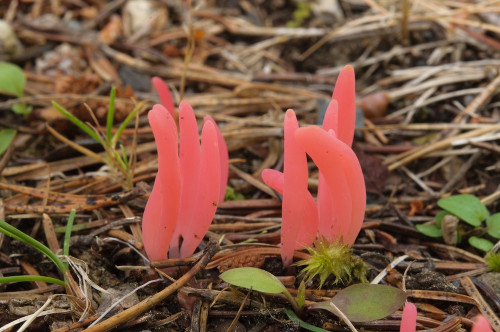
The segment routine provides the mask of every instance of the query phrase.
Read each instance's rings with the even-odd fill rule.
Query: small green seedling
[[[312,304],[304,307],[309,310],[318,309],[323,309],[338,315],[337,309],[351,321],[356,322],[364,322],[383,318],[393,313],[402,306],[406,298],[406,293],[399,289],[390,286],[366,284],[355,284],[339,291],[336,296],[329,300]],[[275,276],[268,272],[257,268],[249,267],[242,267],[229,270],[221,274],[220,278],[226,282],[236,286],[270,294],[284,294],[290,302],[295,312],[300,313],[303,308],[305,296],[305,287],[299,287],[298,297],[297,301],[293,298],[286,288]]]
[[[53,106],[70,121],[92,138],[102,145],[106,153],[106,159],[90,150],[71,141],[61,135],[49,126],[48,129],[53,135],[73,148],[106,164],[110,170],[112,176],[126,189],[133,187],[133,169],[131,161],[133,158],[129,157],[121,144],[118,148],[118,142],[124,130],[135,117],[145,104],[145,102],[138,103],[136,107],[131,111],[120,125],[114,134],[112,133],[114,118],[116,90],[113,86],[111,91],[106,123],[106,132],[103,133],[80,120],[67,110],[56,102],[52,102]]]
[[[26,78],[24,73],[22,69],[16,65],[11,63],[5,62],[0,62],[0,93],[14,96],[19,98],[23,98],[24,89],[26,82]],[[28,115],[32,111],[32,107],[28,106],[24,103],[17,103],[12,106],[12,111],[18,114],[24,115]]]
[[[460,243],[462,235],[458,227],[458,221],[462,221],[474,227],[474,231],[480,232],[482,236],[470,236],[468,239],[469,244],[474,247],[485,252],[489,251],[493,247],[493,243],[489,240],[482,237],[487,234],[496,239],[500,239],[500,213],[491,215],[484,204],[475,196],[467,194],[460,194],[440,199],[437,203],[443,210],[436,215],[434,224],[418,225],[415,227],[423,234],[432,237],[438,238],[447,236],[451,231],[456,238],[456,243]]]
[[[38,241],[4,221],[0,219],[0,232],[24,243],[32,247],[40,252],[52,261],[60,271],[63,276],[68,272],[68,268],[57,255],[44,245]],[[63,286],[67,285],[63,280],[42,276],[36,276],[30,275],[28,276],[22,276],[0,277],[0,283],[26,282],[27,281],[40,281],[58,284]]]

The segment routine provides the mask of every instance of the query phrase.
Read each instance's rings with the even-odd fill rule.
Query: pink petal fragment
[[[187,231],[184,235],[183,242],[181,248],[181,256],[186,257],[192,255],[205,235],[211,223],[216,211],[219,200],[221,177],[219,156],[218,139],[215,125],[209,121],[204,124],[202,131],[202,136],[200,162],[200,170],[198,192],[192,196],[195,205],[193,207],[195,214],[193,221],[188,227]]]
[[[334,129],[339,139],[350,147],[352,145],[355,127],[356,106],[355,99],[355,75],[353,67],[347,64],[341,71],[337,79],[332,97],[332,98],[338,102],[338,131],[334,128],[327,128],[330,129]]]
[[[348,229],[347,236],[342,237],[345,244],[352,245],[360,230],[363,220],[366,207],[366,191],[363,176],[359,162],[355,154],[348,146],[338,139],[316,126],[311,126],[306,128],[302,128],[296,131],[295,137],[299,143],[312,158],[325,178],[331,192],[333,200],[339,208],[336,212],[337,218],[343,225],[348,225]]]
[[[402,317],[400,329],[400,332],[415,332],[416,330],[417,309],[415,305],[411,302],[407,302],[404,307]]]
[[[303,221],[300,227],[295,246],[295,250],[303,249],[306,246],[310,246],[317,234],[318,222],[318,216],[316,204],[312,195],[307,190],[307,196],[304,208],[306,211],[307,219]],[[284,183],[284,175],[283,173],[273,169],[264,169],[261,175],[264,182],[270,187],[282,195],[283,195]]]
[[[179,106],[179,123],[180,133],[179,154],[182,190],[181,191],[179,214],[179,221],[170,245],[169,257],[174,258],[179,258],[179,236],[184,237],[189,230],[188,226],[194,224],[196,202],[194,199],[198,190],[200,162],[200,147],[197,123],[193,109],[187,101],[182,101]]]
[[[167,259],[168,247],[176,226],[178,217],[181,185],[180,180],[180,174],[178,158],[177,137],[177,128],[174,120],[167,110],[162,105],[155,105],[148,115],[149,122],[152,128],[157,146],[158,156],[158,172],[150,198],[147,202],[143,217],[142,228],[145,249],[150,259],[152,260]]]
[[[229,162],[228,151],[226,143],[223,136],[214,119],[207,114],[204,118],[204,122],[209,121],[213,123],[216,129],[218,138],[218,143],[220,156],[221,174],[221,179],[220,192],[219,201],[222,202],[224,201],[226,190],[228,179]]]
[[[175,108],[173,100],[171,93],[169,89],[163,80],[159,77],[153,77],[152,82],[159,96],[161,104],[166,108],[171,115],[175,118]]]
[[[486,318],[482,315],[478,315],[471,330],[471,332],[490,332],[492,331],[491,326]]]
[[[295,114],[293,110],[288,110],[285,115],[284,126],[284,183],[283,190],[282,215],[281,241],[282,245],[281,254],[284,265],[286,266],[293,262],[293,252],[296,246],[296,242],[300,226],[307,218],[305,205],[307,194],[308,171],[306,155],[301,147],[296,142],[294,134],[299,127]]]

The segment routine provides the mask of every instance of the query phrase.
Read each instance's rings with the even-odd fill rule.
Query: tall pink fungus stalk
[[[416,330],[417,309],[415,305],[411,302],[407,302],[403,310],[402,318],[400,328],[400,332],[415,332]]]
[[[332,95],[332,99],[327,108],[323,121],[323,129],[327,131],[333,130],[339,139],[347,145],[351,146],[353,141],[355,126],[356,105],[355,104],[355,76],[353,66],[347,65],[341,71],[339,75]],[[320,234],[331,240],[339,236],[345,237],[345,223],[338,219],[341,213],[338,209],[341,204],[331,204],[334,200],[333,196],[326,183],[322,172],[320,170],[318,180],[318,192],[317,199],[319,219],[319,226],[318,230]]]
[[[341,71],[323,122],[323,130],[317,127],[299,129],[294,110],[288,110],[284,121],[284,147],[285,153],[283,173],[273,170],[266,170],[261,174],[264,182],[283,195],[282,216],[282,259],[285,265],[291,264],[294,249],[299,249],[311,244],[318,233],[330,240],[342,240],[344,244],[352,245],[360,230],[366,206],[366,195],[364,181],[359,162],[350,148],[353,139],[355,120],[355,108],[354,71],[351,66],[347,66]],[[320,173],[317,204],[307,189],[307,172],[306,151],[318,167]]]
[[[407,302],[403,310],[402,318],[400,328],[400,332],[415,332],[416,330],[417,311],[416,307],[413,303]],[[478,315],[472,327],[471,332],[491,332],[492,330],[490,325],[487,319],[483,315]]]
[[[282,218],[285,222],[282,223],[281,235],[281,253],[284,264],[287,265],[292,262],[294,249],[299,249],[306,245],[310,245],[313,241],[316,235],[318,223],[318,217],[314,200],[308,190],[308,170],[306,154],[297,144],[294,134],[299,127],[295,114],[292,110],[288,110],[285,116],[284,125],[284,169],[283,173],[273,170],[266,169],[262,173],[262,178],[268,185],[283,195],[282,210]]]
[[[156,260],[165,259],[178,219],[181,188],[180,174],[177,141],[177,128],[174,119],[166,109],[161,105],[155,105],[148,115],[148,118],[154,134],[158,152],[158,172],[149,198],[147,202],[143,216],[142,226],[143,240],[146,252],[151,260]]]
[[[471,332],[491,332],[492,330],[490,325],[487,319],[482,315],[478,315],[476,318],[476,319],[471,330]]]
[[[210,117],[205,117],[201,137],[201,147],[199,141],[197,124],[194,112],[188,102],[182,101],[179,106],[179,120],[180,138],[178,138],[175,120],[175,110],[170,92],[162,80],[154,77],[153,82],[164,106],[155,105],[149,115],[149,120],[154,134],[158,152],[158,173],[143,216],[143,234],[146,252],[151,260],[165,259],[168,251],[170,257],[186,257],[193,253],[203,238],[212,220],[219,202],[223,201],[227,182],[228,168],[228,156],[226,144],[214,120]],[[165,152],[168,151],[168,160]]]

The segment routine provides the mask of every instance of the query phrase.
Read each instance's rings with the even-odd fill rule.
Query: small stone
[[[477,278],[489,286],[498,294],[500,294],[500,273],[496,272],[490,272],[482,275]]]

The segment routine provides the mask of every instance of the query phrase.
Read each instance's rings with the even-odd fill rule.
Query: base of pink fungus
[[[415,305],[411,302],[407,302],[403,310],[402,318],[400,328],[400,332],[415,332],[416,330],[417,309]]]

